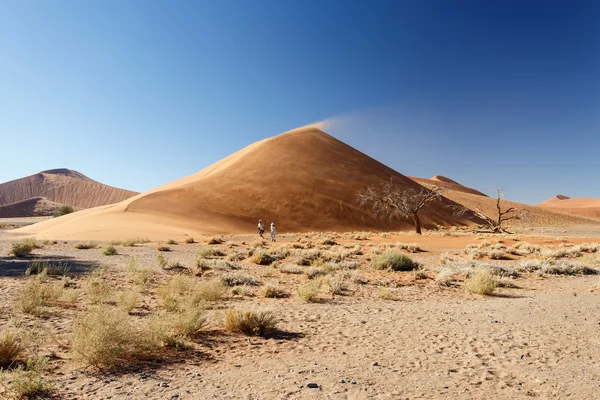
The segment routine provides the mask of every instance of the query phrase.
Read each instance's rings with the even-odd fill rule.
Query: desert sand
[[[475,262],[474,270],[492,265],[512,272],[528,260],[540,260],[541,254],[510,255],[504,260],[474,260],[462,251],[470,244],[509,248],[524,242],[548,252],[573,248],[584,242],[600,242],[599,238],[579,239],[521,235],[477,235],[460,232],[443,234],[432,231],[421,237],[409,234],[287,234],[276,243],[259,244],[274,255],[290,248],[292,253],[270,267],[257,265],[249,258],[233,263],[241,269],[223,269],[225,259],[248,250],[255,241],[253,236],[227,236],[222,244],[207,245],[208,237],[195,238],[201,243],[169,245],[171,251],[162,253],[168,263],[182,266],[177,271],[157,266],[157,243],[139,244],[133,247],[117,246],[118,256],[101,256],[100,247],[84,250],[74,249],[75,242],[46,243],[26,259],[0,256],[0,331],[16,325],[21,329],[45,333],[27,343],[39,354],[50,357],[49,370],[44,375],[53,385],[52,395],[67,399],[202,399],[374,399],[453,398],[459,399],[594,398],[598,390],[600,371],[597,334],[600,321],[595,313],[600,305],[600,277],[594,275],[562,276],[539,272],[521,272],[508,280],[514,288],[499,288],[492,297],[466,293],[464,263]],[[230,288],[222,300],[206,305],[207,324],[200,335],[189,340],[187,350],[166,349],[149,358],[107,369],[86,366],[72,351],[73,321],[93,309],[88,296],[87,273],[102,264],[112,299],[124,290],[140,290],[140,300],[129,318],[141,322],[162,309],[157,288],[175,274],[194,270],[197,252],[208,247],[221,250],[224,255],[209,260],[214,267],[195,280],[205,283],[234,272],[248,274],[260,282],[258,286],[244,285]],[[15,305],[26,284],[33,279],[21,276],[25,267],[35,260],[64,261],[71,263],[70,284],[79,294],[74,304],[49,307],[42,318],[15,311]],[[346,279],[347,289],[335,296],[323,288],[316,302],[304,303],[297,294],[298,286],[310,282],[309,270],[324,267],[298,266],[294,254],[308,254],[321,248],[325,255],[354,250],[359,246],[363,253],[346,257],[346,264],[329,261],[340,268],[327,273],[326,279]],[[228,309],[268,310],[276,314],[278,333],[269,338],[246,336],[224,330],[224,316]],[[369,262],[383,247],[398,249],[397,242],[418,244],[422,251],[415,253],[401,251],[423,265],[421,272],[392,272],[372,270]],[[139,266],[153,270],[153,281],[143,290],[132,282],[127,268],[133,256]],[[581,257],[561,259],[600,268],[599,253],[582,253]],[[273,285],[286,294],[285,298],[264,298],[262,290]],[[444,270],[454,269],[454,280],[446,286],[436,280]],[[0,232],[0,254],[9,253],[11,236]],[[290,264],[301,270],[299,275],[284,272]],[[50,278],[43,284],[52,285],[66,278]],[[304,247],[312,243],[313,249],[294,249],[294,244]],[[338,244],[320,245],[328,237]]]
[[[600,219],[600,199],[594,198],[572,198],[562,195],[558,195],[538,205],[542,207],[567,213],[574,214],[597,219]]]
[[[65,169],[54,169],[45,171],[23,178],[0,184],[0,218],[42,216],[51,215],[58,208],[63,205],[68,205],[76,209],[90,208],[119,202],[138,193],[105,185],[91,179],[76,171]]]

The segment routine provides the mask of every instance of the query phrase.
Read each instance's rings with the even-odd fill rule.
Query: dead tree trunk
[[[421,225],[418,213],[414,213],[413,215],[413,219],[415,227],[416,233],[418,234],[422,234],[421,229]]]

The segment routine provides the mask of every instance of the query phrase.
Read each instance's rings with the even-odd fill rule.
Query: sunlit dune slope
[[[594,198],[571,198],[562,195],[558,195],[538,205],[541,207],[564,212],[593,218],[600,219],[600,199]]]

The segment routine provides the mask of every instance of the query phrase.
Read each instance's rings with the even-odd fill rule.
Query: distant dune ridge
[[[579,215],[593,218],[600,219],[600,199],[594,198],[572,198],[562,195],[557,195],[538,205],[542,207],[567,213]]]
[[[414,177],[409,177],[413,180],[427,187],[438,186],[444,189],[453,190],[461,192],[473,194],[487,197],[484,193],[468,187],[464,186],[457,182],[449,178],[440,175],[436,175],[430,179]]]
[[[412,230],[412,222],[408,220],[394,221],[372,217],[369,209],[360,209],[356,199],[357,193],[371,184],[392,178],[400,186],[421,190],[419,184],[327,134],[314,125],[297,129],[255,143],[194,174],[126,200],[115,206],[87,210],[52,221],[43,222],[20,231],[55,237],[87,237],[98,239],[126,236],[141,236],[164,238],[169,235],[188,233],[253,233],[260,217],[267,225],[274,221],[280,232],[379,230]],[[468,225],[480,221],[472,215],[457,218],[447,206],[453,203],[445,198],[443,203],[433,205],[422,211],[423,227],[431,228],[437,225]]]
[[[51,215],[55,210],[63,205],[68,205],[76,209],[82,209],[96,207],[102,205],[117,203],[138,193],[105,185],[89,178],[79,172],[67,169],[54,169],[45,171],[23,178],[0,184],[0,217],[21,217]]]

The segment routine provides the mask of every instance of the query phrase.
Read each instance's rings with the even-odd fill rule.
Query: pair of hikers
[[[274,222],[272,222],[270,226],[270,231],[272,242],[276,242],[276,230]],[[263,224],[262,220],[259,220],[258,225],[258,232],[260,237],[264,239],[263,235],[265,230],[264,224]]]

